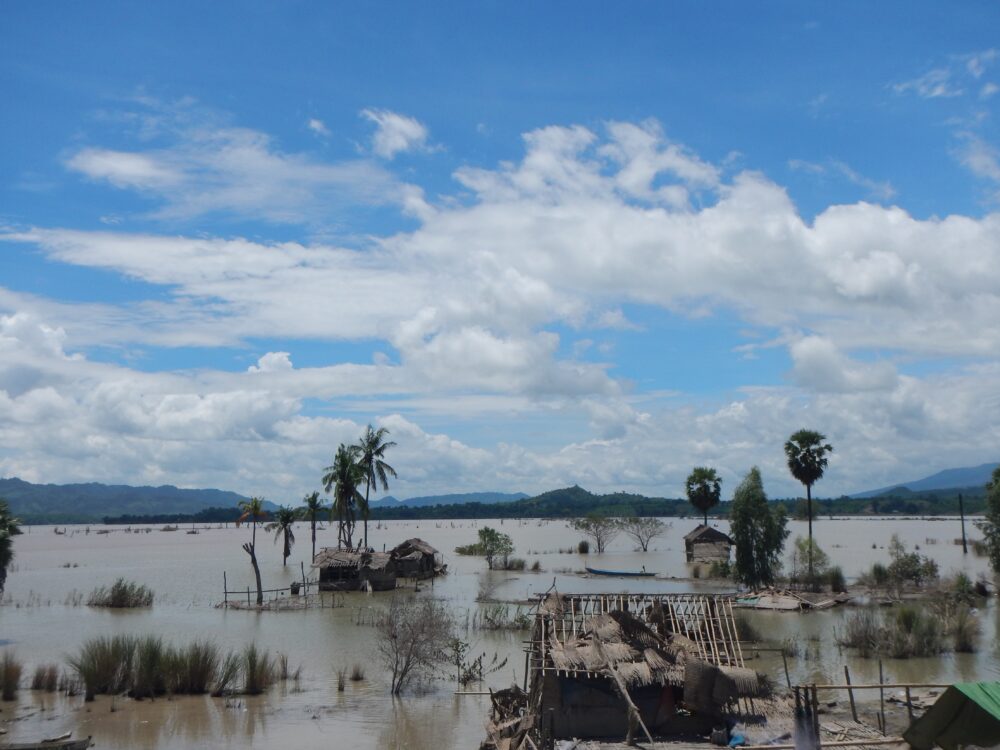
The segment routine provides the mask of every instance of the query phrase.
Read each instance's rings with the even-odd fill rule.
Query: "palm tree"
[[[18,520],[12,516],[6,500],[0,499],[0,599],[2,599],[7,575],[7,570],[14,557],[12,537],[21,533]]]
[[[241,545],[250,557],[256,581],[258,606],[263,605],[263,596],[261,578],[255,551],[255,539],[257,523],[266,519],[266,512],[263,507],[264,499],[257,497],[253,497],[248,500],[238,502],[238,508],[242,511],[242,515],[237,519],[237,526],[249,519],[252,525],[252,537],[251,542]]]
[[[330,513],[338,521],[338,547],[351,548],[356,506],[365,499],[357,489],[365,479],[363,470],[358,462],[359,452],[357,445],[348,446],[341,443],[335,455],[333,464],[325,468],[322,480],[324,488],[329,493],[333,488],[333,505]]]
[[[275,531],[275,543],[277,543],[278,539],[283,537],[284,542],[283,547],[283,566],[287,566],[287,559],[290,555],[295,541],[293,525],[297,517],[296,512],[290,507],[280,506],[274,515],[275,520],[266,526],[266,531]]]
[[[318,491],[305,496],[303,500],[304,505],[299,510],[301,516],[309,520],[311,528],[312,552],[312,559],[315,560],[316,538],[316,531],[317,519],[320,512],[326,510]]]
[[[387,476],[397,477],[396,471],[383,460],[387,449],[396,446],[395,442],[383,439],[389,432],[386,428],[382,427],[375,431],[370,423],[357,446],[360,455],[359,462],[364,472],[366,490],[361,509],[364,522],[364,546],[368,548],[367,525],[370,511],[369,500],[369,492],[373,488],[377,491],[380,483],[383,491],[388,491]]]
[[[815,431],[802,429],[792,434],[784,447],[791,474],[807,488],[808,544],[808,574],[811,582],[813,575],[813,547],[811,486],[821,478],[828,463],[827,454],[833,452],[833,445],[824,442],[827,436]]]
[[[686,480],[686,493],[689,501],[695,508],[703,513],[704,526],[707,526],[707,512],[720,503],[721,487],[721,480],[714,469],[709,467],[695,467]]]

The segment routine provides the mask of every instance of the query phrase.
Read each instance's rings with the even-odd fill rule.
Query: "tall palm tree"
[[[365,478],[363,470],[358,462],[359,454],[357,446],[349,446],[341,443],[335,455],[333,464],[325,468],[322,480],[324,488],[327,492],[333,491],[333,505],[330,514],[338,521],[338,547],[351,548],[356,506],[364,500],[358,489]]]
[[[287,565],[287,559],[290,555],[295,541],[293,525],[297,517],[296,512],[290,507],[280,506],[274,515],[274,520],[264,528],[268,531],[275,531],[275,544],[279,538],[283,538],[283,567]]]
[[[720,503],[721,489],[721,480],[714,469],[709,467],[695,467],[686,480],[686,493],[690,503],[698,510],[702,512],[704,525],[707,526],[707,512]]]
[[[247,500],[238,502],[238,508],[243,512],[237,520],[237,527],[245,521],[250,520],[252,527],[252,535],[251,542],[242,544],[242,547],[250,557],[255,576],[257,591],[257,602],[258,606],[263,604],[263,597],[261,577],[255,551],[255,542],[256,530],[258,522],[265,520],[267,515],[263,507],[264,499],[257,497],[253,497]]]
[[[7,570],[14,557],[12,537],[21,533],[19,522],[11,513],[6,500],[0,499],[0,599],[2,599],[7,575]]]
[[[319,515],[325,508],[318,491],[305,496],[303,500],[303,505],[299,510],[301,516],[309,520],[311,528],[312,552],[312,559],[315,560],[316,552],[316,531],[317,519]]]
[[[384,459],[386,450],[397,445],[392,441],[386,441],[385,438],[389,433],[388,429],[382,427],[375,431],[370,423],[357,446],[359,453],[359,462],[364,472],[365,478],[365,494],[361,509],[364,522],[364,547],[368,547],[367,525],[370,511],[369,500],[369,492],[373,488],[377,491],[380,484],[383,491],[388,491],[387,476],[397,477],[396,471]]]
[[[804,429],[792,434],[784,447],[790,472],[799,481],[806,486],[807,495],[808,541],[808,574],[811,582],[813,577],[813,547],[811,486],[821,478],[828,463],[827,453],[833,453],[833,446],[826,442],[826,436],[818,432]]]

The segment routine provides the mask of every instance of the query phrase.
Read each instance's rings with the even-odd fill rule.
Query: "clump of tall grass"
[[[846,579],[842,570],[839,566],[833,566],[827,571],[826,575],[831,593],[839,593],[847,591]]]
[[[78,654],[68,660],[84,690],[86,700],[93,700],[97,694],[128,694],[138,699],[155,697],[166,694],[203,694],[210,691],[216,697],[238,692],[258,695],[273,683],[275,674],[274,661],[266,651],[260,651],[253,643],[241,653],[229,653],[223,658],[217,646],[209,641],[196,641],[181,647],[171,646],[158,637],[113,636],[91,639],[83,644]]]
[[[136,648],[136,639],[130,636],[119,635],[110,637],[97,637],[86,642],[82,645],[78,654],[69,658],[69,664],[79,677],[83,684],[86,701],[92,701],[97,694],[118,694],[126,691],[130,685]]]
[[[214,687],[211,694],[215,697],[220,697],[233,692],[233,687],[236,683],[240,673],[241,664],[241,660],[239,655],[230,651],[219,663],[218,670],[216,674]]]
[[[60,675],[58,666],[54,664],[44,664],[36,666],[31,683],[31,689],[36,691],[55,692],[59,689]]]
[[[2,657],[0,657],[0,698],[5,701],[12,701],[16,699],[17,694],[23,669],[21,662],[17,660],[15,654],[10,650],[5,650]]]
[[[577,546],[577,552],[580,554],[589,554],[590,549],[590,545],[588,540],[581,540]]]
[[[93,590],[88,598],[87,605],[94,607],[123,608],[133,608],[148,607],[152,605],[154,597],[153,591],[144,585],[118,578],[110,588],[104,587],[99,587]]]
[[[354,663],[351,668],[349,676],[350,680],[356,682],[365,680],[365,671],[363,666],[358,663]]]
[[[905,658],[936,655],[946,650],[945,633],[939,618],[912,607],[902,607],[890,613],[877,613],[870,609],[860,610],[847,619],[844,633],[836,639],[841,646],[857,648],[862,657],[868,657],[876,653],[898,658]]]
[[[273,660],[267,651],[259,651],[255,643],[251,643],[244,650],[242,655],[243,693],[249,695],[258,695],[268,688],[274,680],[275,673]]]
[[[341,668],[337,670],[336,677],[337,675],[337,688],[338,692],[344,692],[346,685],[346,669]]]
[[[196,641],[174,652],[174,674],[170,690],[179,694],[205,694],[217,679],[220,661],[219,648],[209,641]]]
[[[949,633],[953,639],[954,651],[964,653],[973,653],[977,650],[980,631],[980,625],[978,621],[969,609],[961,606],[953,615],[948,625]]]

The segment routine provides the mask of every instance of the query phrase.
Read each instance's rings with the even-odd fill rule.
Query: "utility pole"
[[[963,496],[960,492],[958,496],[959,501],[961,524],[962,538],[963,554],[967,554],[967,542],[965,529],[964,508]]]

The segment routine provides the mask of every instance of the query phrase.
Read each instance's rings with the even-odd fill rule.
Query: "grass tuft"
[[[5,650],[0,658],[0,697],[4,701],[12,701],[16,699],[21,677],[23,670],[23,666],[11,650]]]
[[[93,590],[88,598],[87,605],[94,607],[123,608],[135,608],[148,607],[152,605],[154,597],[152,590],[141,584],[118,578],[110,588],[100,587]]]

